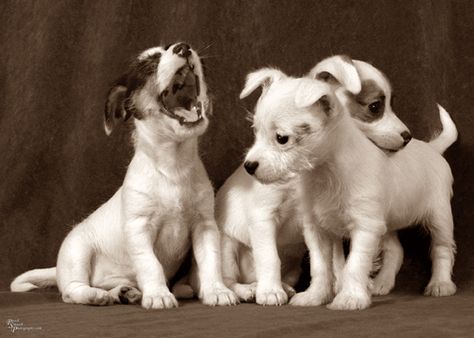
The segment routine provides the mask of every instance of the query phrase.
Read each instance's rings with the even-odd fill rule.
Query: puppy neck
[[[334,119],[327,127],[325,143],[327,146],[323,152],[322,163],[337,167],[346,167],[350,164],[353,165],[357,162],[366,161],[368,154],[373,153],[373,148],[376,148],[371,143],[358,128],[355,123],[351,118],[348,112],[344,111],[334,118]]]
[[[136,127],[134,134],[135,153],[145,157],[151,162],[156,169],[168,175],[176,176],[177,173],[186,172],[192,165],[198,157],[198,141],[196,136],[185,139],[181,141],[155,131],[141,123],[135,123]]]

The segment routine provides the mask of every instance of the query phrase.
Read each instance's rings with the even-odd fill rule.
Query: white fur
[[[261,305],[283,305],[294,293],[294,287],[300,276],[302,258],[306,249],[302,234],[302,222],[296,198],[298,183],[293,174],[285,178],[278,184],[262,184],[246,173],[241,165],[218,191],[216,198],[216,220],[222,232],[223,274],[225,283],[243,300],[254,300]],[[278,69],[264,68],[248,75],[246,84],[240,96],[245,97],[261,85],[264,94],[273,82],[283,80],[289,83],[296,80],[288,77]],[[360,88],[360,81],[355,68],[348,65],[349,72],[339,72],[334,76],[356,93]],[[305,92],[299,98],[302,104],[308,100],[314,100],[317,91]],[[343,254],[340,250],[336,255],[335,269],[341,269],[341,255],[344,260]],[[272,94],[276,97],[287,95],[283,86],[280,91]],[[294,131],[280,130],[281,134]],[[326,88],[327,84],[321,84],[321,88]],[[299,163],[300,167],[309,164]]]
[[[192,243],[195,259],[197,263],[199,280],[198,293],[203,303],[210,305],[228,305],[237,303],[235,295],[225,287],[222,281],[218,230],[214,217],[214,197],[213,190],[205,169],[198,155],[198,137],[206,131],[208,120],[204,109],[202,122],[192,127],[183,126],[176,120],[160,112],[161,107],[156,99],[158,93],[167,86],[175,72],[187,62],[194,64],[194,71],[199,77],[201,91],[198,99],[207,108],[208,98],[199,58],[194,51],[188,61],[174,54],[171,47],[167,50],[157,47],[144,52],[138,58],[143,59],[157,52],[162,53],[157,72],[151,75],[145,86],[133,95],[134,107],[146,116],[141,119],[135,119],[135,153],[128,168],[123,184],[111,198],[72,230],[65,239],[59,252],[55,279],[51,269],[44,269],[42,281],[41,274],[28,272],[16,278],[11,285],[12,291],[26,291],[45,283],[54,284],[54,278],[65,302],[102,305],[120,301],[119,293],[127,292],[137,301],[137,286],[142,294],[142,307],[149,309],[170,308],[178,305],[174,295],[168,289],[167,282],[177,271]],[[28,283],[36,284],[28,288]]]
[[[421,222],[431,231],[433,242],[432,248],[433,270],[432,278],[426,289],[426,294],[439,296],[453,294],[456,290],[451,278],[454,255],[453,225],[450,204],[452,177],[449,166],[442,156],[428,143],[413,139],[403,150],[388,156],[376,146],[365,136],[339,102],[340,92],[336,97],[329,86],[323,90],[320,82],[315,80],[312,87],[307,79],[293,80],[284,79],[273,82],[257,103],[255,116],[256,142],[249,151],[246,160],[260,163],[254,175],[260,182],[273,183],[300,174],[301,199],[305,240],[310,252],[312,282],[308,290],[293,297],[290,303],[294,305],[318,305],[330,301],[332,297],[334,276],[332,260],[334,243],[345,237],[351,238],[351,251],[342,273],[339,290],[329,309],[364,309],[370,305],[369,274],[381,240],[387,231],[394,231]],[[308,124],[312,131],[295,142],[280,146],[275,140],[275,131],[283,129],[290,130],[303,123]],[[302,91],[318,91],[314,103],[299,100]],[[328,97],[332,108],[327,112],[317,96]],[[384,261],[384,265],[393,271],[399,264]],[[309,164],[302,167],[301,163]]]

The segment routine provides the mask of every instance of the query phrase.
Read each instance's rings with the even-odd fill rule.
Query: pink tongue
[[[193,106],[189,111],[183,108],[179,107],[174,110],[174,114],[175,114],[183,118],[184,118],[185,122],[196,122],[199,118],[196,106]]]

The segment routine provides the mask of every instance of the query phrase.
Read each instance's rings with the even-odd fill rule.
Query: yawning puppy
[[[103,305],[115,302],[133,302],[139,300],[141,290],[143,307],[149,309],[170,308],[178,305],[174,295],[168,289],[167,282],[177,271],[191,245],[199,270],[199,297],[207,305],[227,305],[236,303],[236,296],[222,283],[218,230],[214,218],[214,196],[210,181],[198,154],[198,138],[207,129],[209,100],[199,55],[186,44],[178,43],[165,48],[159,47],[149,49],[140,54],[128,71],[109,92],[105,114],[105,128],[108,134],[119,121],[132,118],[135,126],[134,137],[135,152],[122,185],[113,197],[72,230],[61,245],[56,268],[33,270],[20,275],[11,284],[12,291],[26,291],[39,287],[57,284],[65,302],[72,303]]]
[[[329,84],[318,80],[289,78],[279,71],[263,70],[250,75],[246,88],[251,91],[260,86],[265,87],[256,107],[254,121],[257,139],[245,158],[257,180],[266,184],[288,181],[296,175],[301,174],[300,183],[304,238],[310,252],[312,283],[306,291],[295,295],[290,303],[294,305],[319,305],[331,301],[333,294],[333,280],[332,251],[334,242],[339,242],[341,237],[349,237],[351,241],[351,252],[342,272],[339,291],[329,308],[334,309],[362,309],[370,306],[369,275],[374,257],[384,233],[422,222],[430,230],[433,241],[432,248],[433,272],[428,290],[439,290],[432,295],[448,295],[454,293],[455,287],[451,279],[454,256],[453,224],[450,205],[452,177],[449,165],[440,154],[456,137],[456,129],[445,110],[440,111],[444,126],[448,128],[447,134],[429,143],[413,140],[404,149],[389,156],[371,142],[357,126],[344,107],[346,96],[340,93],[336,96]]]

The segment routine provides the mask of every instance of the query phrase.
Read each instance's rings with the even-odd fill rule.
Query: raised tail
[[[51,267],[53,268],[36,269],[28,271],[18,276],[14,279],[10,285],[11,292],[24,292],[39,288],[44,288],[57,285],[56,272],[56,267]]]
[[[442,154],[456,141],[458,136],[458,132],[456,127],[448,112],[440,105],[438,104],[439,113],[442,126],[442,130],[439,135],[432,139],[428,144],[441,154]]]

